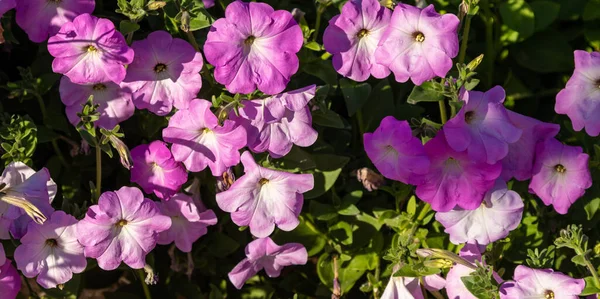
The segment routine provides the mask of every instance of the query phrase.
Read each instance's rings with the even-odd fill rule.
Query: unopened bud
[[[448,268],[452,267],[453,263],[452,261],[445,259],[431,259],[433,260],[428,260],[424,261],[424,265],[431,268],[436,268],[441,269]]]
[[[151,11],[156,10],[157,10],[164,7],[166,5],[166,1],[153,1],[151,2],[146,5],[147,9]]]
[[[104,135],[107,136],[112,146],[118,153],[120,157],[120,161],[123,166],[127,169],[131,169],[132,167],[132,163],[131,165],[132,158],[130,152],[128,148],[121,139],[114,135]]]
[[[188,12],[187,11],[183,11],[181,17],[181,30],[187,33],[188,31],[189,33],[190,25],[190,16]]]
[[[476,269],[476,266],[459,256],[452,252],[445,250],[434,248],[421,248],[416,250],[417,255],[424,257],[429,257],[433,258],[446,259],[454,263],[460,264],[465,266],[471,269]]]
[[[594,252],[596,255],[600,255],[600,243],[597,243],[594,247]]]
[[[393,9],[395,5],[394,1],[392,0],[381,0],[379,1],[381,6],[386,7],[390,9]]]
[[[357,170],[356,174],[358,181],[362,183],[365,188],[366,189],[371,192],[378,189],[382,185],[384,184],[385,180],[383,176],[377,173],[370,169],[365,167]]]
[[[222,174],[222,176],[217,178],[217,192],[222,192],[228,190],[233,183],[234,183],[236,179],[234,174],[231,168],[228,168],[227,171]]]
[[[475,70],[480,64],[482,61],[485,55],[481,54],[480,55],[467,64],[467,68],[471,71]]]
[[[463,0],[459,6],[459,12],[458,16],[461,23],[464,18],[468,13],[469,9],[469,5]]]

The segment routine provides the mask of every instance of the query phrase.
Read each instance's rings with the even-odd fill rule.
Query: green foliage
[[[498,284],[494,277],[494,272],[493,267],[485,264],[485,259],[483,259],[482,262],[476,261],[476,269],[466,277],[460,277],[465,286],[469,291],[474,296],[479,299],[499,299]]]
[[[1,157],[5,166],[12,162],[22,162],[28,165],[32,165],[32,159],[37,143],[37,128],[29,116],[1,114],[0,119],[1,126],[0,131],[1,145],[3,153]]]

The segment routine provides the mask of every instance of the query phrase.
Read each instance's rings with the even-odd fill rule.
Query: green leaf
[[[318,220],[324,221],[328,221],[336,218],[338,215],[335,208],[331,205],[327,204],[323,204],[315,200],[311,200],[309,204],[309,208],[310,214]]]
[[[334,128],[341,129],[345,128],[344,122],[340,115],[332,111],[327,109],[327,110],[320,109],[312,112],[313,122],[314,123],[321,126]]]
[[[132,33],[140,29],[140,25],[136,23],[132,22],[128,20],[122,20],[119,25],[119,31],[124,35],[128,35],[126,34]]]
[[[590,276],[584,278],[585,282],[585,287],[584,289],[579,296],[586,296],[598,294],[600,293],[600,286],[596,285],[594,277]]]
[[[584,29],[584,36],[585,38],[596,51],[600,50],[600,29],[594,28],[588,28],[587,25]]]
[[[553,23],[557,18],[559,14],[560,9],[560,5],[554,2],[543,0],[538,1],[530,2],[531,9],[533,10],[535,17],[535,31],[541,31]]]
[[[364,254],[358,254],[348,261],[343,261],[339,257],[337,263],[338,267],[339,281],[342,293],[348,293],[353,288],[355,284],[364,274],[368,270],[373,270],[375,265],[374,260],[376,258],[376,254],[372,253],[368,253]],[[328,253],[324,253],[319,258],[317,265],[317,273],[322,283],[331,289],[333,288],[334,273],[333,268],[334,264],[332,258]]]
[[[534,33],[535,25],[535,17],[534,12],[531,7],[527,4],[525,0],[509,0],[499,5],[499,10],[504,24],[508,26],[511,29],[519,33],[519,39],[522,40],[530,36]]]
[[[571,260],[574,264],[582,266],[586,266],[586,264],[585,257],[582,255],[576,255],[571,258]]]
[[[583,20],[586,21],[591,21],[600,18],[600,0],[589,0],[585,6],[585,8],[583,12]]]
[[[283,244],[293,242],[295,242],[303,244],[307,250],[308,256],[312,256],[317,254],[322,251],[326,244],[327,239],[318,232],[314,230],[308,225],[303,217],[300,217],[300,223],[293,231],[287,232],[281,230],[277,230],[273,236],[273,240],[278,244]]]
[[[600,196],[599,198],[595,198],[587,202],[586,203],[584,207],[585,213],[586,211],[587,219],[588,221],[592,219],[598,211],[600,208]]]
[[[344,78],[340,80],[340,87],[345,100],[348,113],[349,116],[353,116],[357,111],[361,109],[368,99],[371,92],[371,86],[367,83],[358,83]]]
[[[189,11],[190,17],[189,26],[190,26],[189,30],[194,31],[209,27],[210,27],[213,21],[208,12],[204,8],[200,7],[196,7]]]
[[[420,86],[415,86],[409,96],[408,95],[407,103],[411,104],[415,104],[421,102],[435,102],[443,100],[445,98],[439,89],[436,88],[436,84],[440,84],[438,83],[429,82],[425,82]]]
[[[373,89],[370,94],[369,98],[362,108],[365,127],[366,132],[372,132],[378,127],[382,119],[389,115],[391,111],[395,111],[394,95],[389,81],[387,78],[380,81]]]
[[[240,245],[237,241],[226,235],[222,233],[218,232],[214,232],[214,233],[207,235],[211,238],[209,243],[208,250],[211,254],[217,257],[223,258],[236,251]]]
[[[574,67],[573,56],[573,50],[564,37],[558,32],[552,30],[548,30],[536,34],[521,44],[513,46],[512,54],[519,64],[527,68],[540,73],[567,72],[572,71]]]
[[[316,51],[321,51],[322,49],[320,44],[316,42],[312,41],[307,43],[303,46],[311,50]]]
[[[314,179],[314,188],[311,190],[304,194],[305,199],[310,199],[318,197],[328,191],[334,184],[342,170],[343,167],[347,164],[350,159],[347,157],[328,154],[318,154],[313,156],[317,167],[313,173]]]
[[[339,243],[346,245],[352,244],[353,240],[353,229],[351,224],[344,221],[340,221],[334,225],[329,227],[329,235],[333,238]]]

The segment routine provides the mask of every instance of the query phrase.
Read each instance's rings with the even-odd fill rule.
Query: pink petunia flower
[[[173,106],[180,110],[188,107],[189,102],[195,98],[202,86],[202,79],[200,73],[203,66],[202,54],[198,52],[187,42],[178,38],[173,38],[167,31],[153,31],[145,40],[135,41],[132,45],[135,55],[133,62],[127,67],[127,75],[122,83],[133,92],[133,102],[138,109],[146,109],[158,115],[164,116],[171,112]]]
[[[417,185],[416,194],[420,199],[431,204],[433,210],[440,212],[446,212],[451,210],[457,206],[463,209],[469,210],[473,210],[479,207],[483,200],[485,193],[493,186],[495,181],[499,176],[501,172],[501,163],[492,164],[488,164],[484,162],[478,162],[470,158],[466,152],[459,152],[454,150],[448,145],[445,135],[443,131],[439,131],[437,135],[425,144],[425,150],[431,162],[430,171],[425,177],[423,182]]]
[[[417,184],[423,181],[423,176],[429,172],[430,165],[430,161],[428,156],[421,141],[412,135],[412,131],[407,121],[398,121],[392,116],[388,116],[382,120],[380,126],[376,129],[374,133],[365,133],[363,137],[365,150],[369,158],[381,174],[390,179],[399,181],[408,184]]]
[[[94,205],[89,208],[84,219],[77,224],[77,238],[84,247],[85,256],[97,259],[99,267],[105,270],[115,270],[122,261],[130,267],[136,269],[144,268],[146,255],[155,247],[159,233],[168,230],[171,225],[170,217],[162,215],[154,202],[145,198],[143,194],[138,188],[130,187],[123,187],[116,191],[103,193],[99,198],[98,205]]]
[[[578,147],[565,145],[553,138],[537,144],[536,150],[536,158],[532,173],[533,175],[529,187],[529,191],[539,196],[547,207],[552,204],[555,210],[560,214],[566,214],[570,206],[586,192],[584,191],[592,186],[592,180],[588,164],[589,156],[583,152],[581,147]]]
[[[191,252],[193,243],[208,232],[206,227],[217,224],[217,218],[212,210],[208,210],[202,206],[197,206],[191,197],[183,193],[178,193],[172,197],[169,201],[163,201],[158,203],[158,207],[164,215],[171,217],[172,226],[169,229],[160,233],[157,244],[166,245],[174,242],[177,248],[184,252]]]
[[[503,104],[505,97],[505,92],[502,87],[497,86],[485,92],[471,91],[467,91],[462,94],[461,99],[465,104],[454,118],[450,119],[444,126],[444,130],[449,146],[457,151],[467,151],[470,158],[479,161],[494,164],[508,155],[509,148],[509,144],[517,142],[520,138],[522,134],[522,130],[513,125],[510,120]]]
[[[575,279],[560,272],[556,272],[552,269],[533,269],[519,264],[516,268],[514,274],[514,281],[508,281],[500,286],[500,299],[540,298],[578,299],[585,287],[585,283],[584,279]]]
[[[459,299],[477,299],[466,287],[461,278],[469,275],[475,270],[464,265],[460,264],[454,264],[446,276],[446,290],[448,298]],[[481,252],[478,245],[467,243],[461,250],[459,254],[461,258],[469,262],[475,266],[475,260],[481,262]],[[494,280],[498,283],[502,283],[501,277],[494,271],[493,276]]]
[[[202,0],[205,8],[210,8],[214,6],[215,4],[215,0]]]
[[[19,0],[16,7],[16,22],[28,35],[30,40],[37,43],[45,41],[48,37],[56,34],[64,23],[70,22],[80,14],[89,13],[93,13],[95,6],[95,1],[93,0]]]
[[[375,53],[376,62],[387,67],[394,73],[396,81],[405,82],[410,78],[414,84],[419,85],[437,76],[444,78],[453,65],[452,60],[458,53],[459,47],[457,30],[460,20],[454,15],[449,13],[442,15],[438,14],[432,4],[423,9],[405,4],[399,3],[394,10],[389,24],[379,43],[378,47]]]
[[[222,127],[217,118],[210,109],[212,104],[206,100],[196,99],[189,103],[188,109],[178,111],[170,118],[168,127],[163,130],[163,140],[172,144],[171,151],[175,160],[183,163],[189,171],[195,172],[202,171],[208,166],[214,176],[220,176],[231,166],[237,165],[240,160],[239,150],[246,145],[246,133],[243,127],[236,125],[232,120],[225,120]]]
[[[21,278],[18,272],[12,264],[11,260],[7,260],[0,267],[0,290],[2,290],[2,298],[11,299],[15,299],[21,288]]]
[[[323,38],[324,48],[333,55],[333,65],[338,73],[355,81],[365,81],[372,75],[377,78],[386,78],[390,73],[389,68],[375,62],[375,51],[381,38],[388,26],[392,13],[389,9],[380,5],[379,0],[350,0],[342,8],[342,14],[333,17],[329,22],[329,26],[325,30]]]
[[[178,192],[180,188],[187,180],[188,176],[186,171],[182,164],[174,160],[170,151],[164,142],[159,140],[146,144],[140,145],[131,150],[131,154],[133,162],[133,166],[131,170],[131,181],[140,185],[147,194],[153,193],[158,197],[162,199],[168,199],[173,195]]]
[[[207,61],[215,67],[214,77],[216,81],[224,85],[232,93],[252,93],[257,88],[265,94],[277,94],[284,90],[292,75],[296,73],[299,67],[299,61],[296,54],[301,49],[303,42],[303,35],[300,27],[289,12],[281,10],[274,11],[272,7],[265,3],[234,1],[226,7],[225,18],[218,19],[213,23],[204,46],[204,51]]]
[[[282,269],[287,266],[294,265],[304,265],[307,261],[307,252],[304,246],[298,243],[289,243],[279,246],[268,237],[266,238],[256,239],[248,244],[245,249],[246,258],[239,263],[229,272],[228,276],[233,285],[240,290],[246,281],[263,269],[269,277],[278,277]]]
[[[48,40],[48,50],[54,58],[52,66],[54,72],[66,75],[75,84],[92,84],[112,81],[118,84],[122,82],[126,74],[125,65],[133,61],[134,53],[132,49],[128,47],[123,35],[115,29],[114,25],[109,19],[98,18],[86,13],[78,16],[71,22],[64,23],[57,34]]]
[[[237,179],[229,189],[216,195],[216,202],[222,210],[231,213],[232,221],[239,226],[249,226],[251,234],[259,238],[270,236],[276,226],[283,231],[290,231],[297,227],[299,223],[298,217],[301,211],[303,203],[303,193],[314,188],[314,179],[312,174],[296,174],[268,169],[258,166],[250,153],[246,151],[242,154],[241,161],[244,166],[244,175]]]
[[[445,228],[445,232],[450,235],[450,241],[455,244],[468,243],[476,243],[480,245],[486,245],[506,237],[511,231],[517,228],[521,221],[524,205],[522,200],[518,193],[507,189],[506,183],[501,180],[497,180],[494,187],[488,191],[481,205],[476,210],[465,210],[460,208],[456,208],[448,212],[438,212],[435,216],[436,220],[442,224]]]
[[[83,253],[83,246],[77,241],[76,230],[77,221],[74,216],[69,215],[62,211],[57,211],[53,213],[48,221],[42,225],[30,222],[27,232],[21,239],[21,244],[15,250],[14,256],[18,269],[27,277],[32,278],[37,276],[37,281],[43,288],[55,288],[57,285],[66,283],[71,279],[74,273],[80,273],[85,270],[87,263],[86,259]]]
[[[8,11],[16,7],[16,3],[15,0],[0,0],[0,18]]]
[[[383,299],[424,299],[423,292],[421,285],[420,279],[416,277],[396,277],[392,276],[389,281],[381,297]],[[444,288],[446,283],[445,279],[436,274],[422,277],[423,281],[423,285],[427,290],[434,291],[438,291]],[[399,268],[397,265],[395,268]]]
[[[600,133],[600,102],[600,52],[594,52],[590,53],[579,49],[574,52],[575,62],[575,68],[572,76],[567,83],[565,88],[558,93],[556,97],[555,111],[559,114],[566,114],[571,120],[574,131],[580,131],[585,128],[586,132],[591,136],[598,136]]]

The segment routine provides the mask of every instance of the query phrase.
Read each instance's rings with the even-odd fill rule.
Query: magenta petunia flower
[[[123,35],[115,29],[114,25],[109,19],[97,18],[87,13],[78,16],[71,22],[65,23],[57,34],[48,40],[48,50],[54,58],[52,66],[54,72],[66,75],[75,84],[92,84],[112,81],[118,84],[122,82],[125,77],[126,71],[124,65],[133,62],[134,53],[132,49],[128,47]]]
[[[417,184],[422,182],[423,176],[429,172],[430,165],[430,161],[421,141],[412,135],[412,131],[407,121],[398,121],[392,116],[388,116],[382,120],[380,126],[376,129],[374,133],[365,133],[363,137],[366,154],[381,174],[390,179],[400,181],[407,184]]]
[[[494,187],[487,192],[481,205],[476,210],[465,210],[460,208],[456,208],[448,212],[438,212],[435,216],[436,220],[442,224],[445,228],[445,232],[450,235],[450,241],[455,244],[470,243],[476,243],[480,245],[486,245],[506,237],[511,231],[517,228],[521,221],[524,205],[522,200],[518,193],[507,189],[506,183],[501,180],[497,180]]]
[[[459,299],[477,299],[465,286],[461,278],[469,275],[474,271],[473,269],[461,264],[454,264],[446,276],[446,291],[448,298]],[[476,244],[466,244],[459,253],[460,257],[469,262],[475,266],[475,261],[481,262],[481,252]],[[497,283],[502,283],[501,277],[494,271],[493,276]]]
[[[588,164],[589,156],[583,152],[581,147],[578,147],[565,145],[553,138],[537,144],[536,150],[536,158],[532,173],[533,175],[529,187],[529,191],[539,196],[547,207],[552,204],[555,210],[560,214],[566,214],[570,206],[586,192],[584,191],[592,186],[592,180]]]
[[[520,138],[523,131],[511,123],[503,103],[505,98],[505,92],[502,87],[497,86],[485,92],[471,91],[467,91],[462,94],[461,99],[465,104],[454,118],[450,119],[444,126],[444,130],[449,146],[457,151],[467,151],[470,158],[475,160],[494,164],[505,157],[508,153],[509,148],[509,144],[517,142]]]
[[[215,0],[202,0],[203,3],[205,8],[210,8],[214,6],[215,4]]]
[[[77,238],[84,247],[85,256],[97,259],[99,268],[106,270],[115,270],[122,261],[130,267],[136,269],[144,268],[146,255],[155,247],[159,233],[168,230],[171,225],[170,217],[162,215],[154,202],[145,198],[143,194],[139,189],[132,187],[123,187],[113,192],[105,192],[99,197],[98,205],[94,205],[89,208],[84,219],[77,224]]]
[[[585,287],[585,283],[584,279],[575,279],[560,272],[556,272],[552,269],[533,269],[519,264],[516,268],[514,274],[514,281],[508,281],[500,286],[500,299],[540,298],[578,299]]]
[[[171,217],[172,226],[169,229],[160,233],[157,244],[166,245],[174,242],[177,248],[184,252],[191,252],[193,243],[208,232],[206,227],[217,224],[217,218],[212,210],[208,210],[202,206],[197,206],[191,197],[183,193],[178,193],[172,197],[169,201],[163,201],[158,203],[158,207],[164,215]]]
[[[146,144],[140,145],[131,150],[131,154],[133,161],[133,166],[131,170],[131,181],[140,185],[147,194],[153,193],[158,197],[162,199],[168,199],[179,191],[180,187],[187,181],[187,172],[181,163],[175,161],[170,151],[164,142],[159,140]]]
[[[95,6],[95,0],[89,0],[18,0],[16,8],[16,19],[17,23],[28,35],[30,40],[37,43],[45,41],[48,37],[56,34],[63,24],[70,22],[79,15],[86,13],[93,13]]]
[[[392,12],[384,6],[381,6],[378,0],[350,0],[343,6],[341,14],[333,17],[329,22],[329,26],[324,31],[323,41],[325,49],[333,55],[333,65],[338,73],[355,81],[365,81],[372,75],[377,78],[386,78],[390,73],[389,68],[375,62],[375,50],[390,21]]]
[[[82,85],[73,83],[68,77],[63,76],[61,80],[59,89],[62,102],[66,107],[66,113],[70,123],[76,126],[81,120],[77,113],[81,113],[84,105],[90,96],[93,96],[93,103],[99,105],[97,110],[100,115],[98,120],[93,124],[111,131],[117,124],[128,119],[134,114],[135,108],[132,102],[131,92],[128,88],[124,88],[112,82],[108,82]]]
[[[503,180],[507,181],[514,177],[518,180],[522,181],[530,179],[532,175],[533,164],[535,159],[535,150],[537,142],[542,142],[557,135],[561,127],[556,124],[547,123],[507,110],[509,119],[514,126],[522,130],[523,133],[518,141],[513,143],[509,144],[509,150],[507,156],[502,160],[503,170],[501,176]]]
[[[18,272],[12,264],[11,260],[5,260],[7,261],[0,266],[0,290],[2,290],[2,298],[11,299],[15,299],[21,288],[21,278]]]
[[[383,35],[375,52],[376,62],[389,68],[394,74],[397,82],[405,82],[410,78],[414,84],[419,85],[437,76],[444,78],[453,65],[452,60],[458,53],[459,47],[457,30],[460,20],[454,15],[449,13],[442,15],[438,14],[432,4],[423,9],[400,3],[395,8],[388,27]]]
[[[210,109],[212,104],[206,100],[196,99],[189,103],[188,109],[178,111],[170,118],[168,127],[163,130],[163,140],[172,144],[171,151],[175,160],[183,163],[189,171],[195,172],[202,171],[208,166],[214,176],[220,176],[231,166],[237,165],[240,160],[239,150],[246,145],[246,133],[243,127],[236,125],[232,120],[225,120],[222,127],[217,118]]]
[[[289,243],[279,246],[268,237],[266,238],[256,239],[248,244],[245,249],[246,258],[239,263],[229,272],[228,276],[233,285],[240,290],[246,281],[263,269],[269,277],[278,277],[282,269],[287,266],[296,265],[304,265],[307,261],[307,252],[304,246],[298,243]]]
[[[0,18],[8,11],[16,7],[16,3],[15,0],[0,0]]]
[[[163,116],[171,112],[173,106],[180,110],[188,107],[189,102],[195,98],[202,86],[201,72],[203,65],[202,55],[198,52],[187,42],[178,38],[173,38],[167,31],[153,31],[145,40],[135,41],[132,45],[135,55],[133,62],[127,67],[127,75],[122,83],[133,92],[133,101],[138,109],[147,109],[155,114]]]
[[[299,67],[299,61],[296,54],[301,49],[303,42],[303,35],[300,27],[289,12],[281,10],[274,11],[272,7],[265,3],[234,1],[226,7],[225,18],[218,19],[213,23],[204,46],[204,51],[207,61],[215,67],[214,77],[216,81],[224,85],[232,93],[252,93],[257,88],[265,94],[277,94],[284,90],[292,75],[296,73]]]
[[[245,174],[236,180],[227,191],[217,193],[216,198],[217,203],[222,210],[231,213],[232,221],[239,226],[249,226],[251,234],[259,238],[270,236],[276,226],[283,231],[290,231],[297,227],[299,223],[298,217],[301,211],[303,203],[303,193],[314,188],[314,179],[312,174],[296,174],[264,168],[257,165],[250,153],[246,151],[242,154],[241,161],[244,166]]]
[[[557,94],[555,108],[556,113],[561,114],[566,114],[571,120],[574,131],[580,131],[585,128],[586,132],[591,136],[598,136],[600,133],[600,102],[600,52],[594,52],[590,53],[579,49],[574,52],[575,62],[575,68],[572,76],[567,83],[565,88]]]
[[[446,212],[456,207],[468,210],[473,210],[479,207],[483,200],[485,193],[493,186],[495,181],[499,176],[501,172],[501,163],[492,164],[488,164],[484,162],[478,162],[470,158],[466,152],[458,152],[454,150],[447,144],[445,135],[443,131],[439,131],[435,137],[425,144],[425,150],[431,162],[430,172],[426,174],[423,182],[417,185],[416,194],[420,199],[431,204],[433,210],[440,212]]]
[[[55,288],[57,285],[65,283],[71,279],[74,273],[80,273],[85,270],[87,263],[86,259],[83,253],[83,246],[77,241],[76,230],[77,221],[74,216],[69,215],[62,211],[56,211],[51,216],[49,220],[42,225],[30,222],[27,232],[21,239],[21,244],[15,250],[14,256],[18,269],[22,272],[24,276],[31,278],[37,276],[37,281],[43,288]]]

